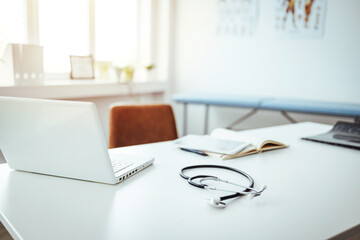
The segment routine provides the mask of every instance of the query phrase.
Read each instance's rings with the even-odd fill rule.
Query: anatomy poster
[[[325,18],[325,14],[326,0],[276,0],[275,25],[275,29],[277,33],[281,36],[290,37],[320,37],[323,35],[323,31]]]
[[[216,10],[217,20],[216,29],[216,33],[220,35],[228,35],[249,36],[253,35],[255,30],[255,26],[257,21],[258,0],[216,0]]]

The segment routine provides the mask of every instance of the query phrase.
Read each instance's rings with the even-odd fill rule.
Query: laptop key
[[[121,170],[126,168],[127,167],[132,165],[134,163],[125,161],[120,161],[114,160],[113,162],[112,160],[112,165],[115,173],[121,171]]]

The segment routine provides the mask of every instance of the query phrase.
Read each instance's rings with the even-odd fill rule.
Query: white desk
[[[183,239],[324,239],[334,236],[360,224],[360,151],[301,140],[300,137],[325,132],[331,128],[327,125],[308,123],[303,123],[248,131],[242,133],[272,137],[291,145],[288,149],[278,150],[231,160],[223,161],[178,150],[171,142],[144,145],[119,149],[120,152],[150,154],[156,157],[154,165],[115,186],[14,171],[9,169],[5,164],[0,167],[0,219],[15,239]],[[212,195],[208,191],[191,187],[179,175],[179,171],[184,165],[205,164],[222,164],[242,169],[254,177],[256,186],[267,184],[268,188],[263,195],[251,201],[245,198],[234,201],[224,209],[214,209],[203,202]]]

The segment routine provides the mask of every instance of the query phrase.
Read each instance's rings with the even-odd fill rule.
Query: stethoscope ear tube
[[[197,179],[202,178],[214,177],[215,176],[207,175],[194,175],[196,176],[188,177],[187,179],[189,184],[196,187],[200,188],[204,188],[208,186],[208,185],[200,183],[200,184],[197,183],[193,180]]]

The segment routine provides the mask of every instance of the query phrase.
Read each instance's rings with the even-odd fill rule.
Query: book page
[[[212,136],[206,135],[187,135],[176,140],[173,142],[181,148],[197,150],[208,152],[218,153],[223,154],[227,154],[229,155],[237,153],[247,147],[250,144],[243,142],[229,139],[217,138]]]
[[[222,128],[217,128],[213,130],[210,135],[215,137],[218,138],[232,140],[238,141],[247,142],[257,147],[260,147],[262,142],[263,142],[267,139],[262,139],[246,136],[236,131],[226,129]]]
[[[264,151],[273,150],[281,148],[283,148],[287,147],[287,145],[279,142],[278,141],[270,140],[266,140],[259,144],[258,148],[261,152]]]
[[[210,152],[206,152],[209,156],[216,157],[221,158],[219,159],[225,160],[239,157],[254,154],[259,152],[259,151],[254,145],[250,145],[243,150],[237,153],[229,155],[227,154],[222,154]]]
[[[254,146],[261,151],[263,151],[281,148],[286,147],[287,145],[274,140],[267,139],[263,138],[258,138],[250,136],[245,135],[235,131],[222,128],[217,128],[212,131],[210,135],[219,138],[231,140],[235,140],[245,142],[247,142]]]

